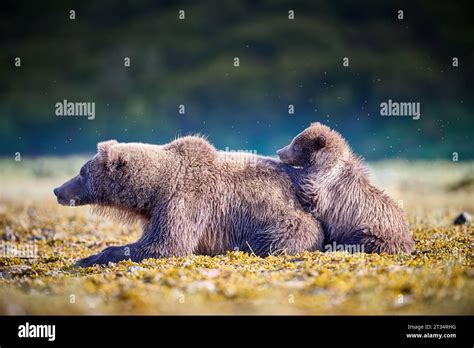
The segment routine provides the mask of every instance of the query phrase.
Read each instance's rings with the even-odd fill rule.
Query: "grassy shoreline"
[[[474,212],[473,190],[469,185],[453,190],[450,185],[466,178],[472,171],[474,163],[424,162],[397,163],[381,162],[369,164],[375,181],[397,200],[402,200],[416,243],[416,252],[411,255],[390,255],[307,252],[294,256],[276,256],[261,258],[238,252],[213,257],[205,256],[146,260],[139,264],[128,261],[102,268],[78,269],[71,267],[75,260],[97,252],[108,246],[131,242],[140,235],[139,225],[127,226],[92,215],[87,207],[59,207],[50,191],[70,175],[74,175],[83,161],[82,156],[71,159],[36,159],[52,170],[35,172],[24,168],[29,165],[39,169],[38,163],[21,162],[21,168],[15,167],[0,172],[2,191],[0,198],[0,243],[16,246],[34,245],[37,254],[35,258],[19,258],[11,253],[0,258],[0,314],[286,314],[474,314],[474,259],[472,253],[474,225],[452,226],[452,220],[461,211]],[[0,161],[0,169],[19,164]]]

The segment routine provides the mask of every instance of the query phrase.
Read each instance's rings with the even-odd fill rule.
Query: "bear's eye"
[[[80,176],[85,176],[86,175],[86,171],[84,167],[83,166],[80,170]]]
[[[304,150],[304,146],[300,143],[302,142],[297,142],[295,145],[295,151],[299,153],[303,151]]]
[[[324,147],[325,147],[326,143],[326,137],[323,135],[318,135],[315,140],[314,143],[315,149],[318,150]]]

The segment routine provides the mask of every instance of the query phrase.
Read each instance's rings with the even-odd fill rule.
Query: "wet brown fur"
[[[285,163],[302,168],[294,170],[295,182],[301,201],[323,225],[327,236],[327,242],[343,245],[361,245],[364,252],[384,252],[392,254],[411,252],[414,248],[414,243],[405,220],[404,213],[390,197],[370,183],[368,172],[361,158],[354,154],[345,140],[340,134],[319,123],[314,123],[293,139],[289,145],[279,151],[280,159]]]
[[[194,254],[214,255],[237,249],[263,256],[281,252],[292,254],[305,250],[321,250],[324,236],[321,226],[300,204],[290,178],[285,170],[287,166],[276,160],[251,154],[219,152],[204,138],[197,136],[186,136],[165,145],[153,145],[137,143],[118,143],[114,140],[98,144],[98,153],[88,165],[94,202],[99,212],[104,213],[110,209],[120,218],[127,220],[138,218],[142,220],[143,230],[141,238],[136,242],[126,246],[108,248],[101,253],[79,261],[77,265],[84,266],[114,262],[129,258],[136,261],[151,257],[167,257]]]

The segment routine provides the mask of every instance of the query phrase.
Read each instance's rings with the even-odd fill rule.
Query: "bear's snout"
[[[53,192],[57,198],[58,203],[62,205],[84,205],[87,201],[87,197],[80,176],[76,176],[63,184],[63,185],[54,189]]]
[[[67,205],[68,203],[68,201],[66,197],[64,197],[64,193],[61,189],[61,187],[58,187],[53,189],[53,192],[56,197],[59,204],[63,205]]]
[[[277,149],[277,154],[283,162],[284,161],[291,160],[291,152],[289,146],[285,146],[285,147],[278,150]]]

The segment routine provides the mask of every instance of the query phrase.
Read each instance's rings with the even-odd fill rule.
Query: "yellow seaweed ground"
[[[472,190],[451,191],[440,184],[446,180],[423,185],[403,181],[404,169],[408,175],[413,166],[395,168],[389,163],[374,167],[374,173],[382,175],[387,168],[398,172],[397,180],[384,181],[379,175],[378,180],[397,199],[402,199],[416,243],[416,251],[411,255],[350,254],[343,252],[307,252],[294,256],[275,256],[261,258],[236,251],[215,257],[201,256],[146,260],[140,263],[126,261],[104,267],[95,266],[85,269],[72,267],[75,260],[98,252],[108,246],[129,243],[139,236],[139,226],[126,226],[92,215],[86,207],[67,208],[57,205],[49,191],[63,179],[13,176],[4,177],[0,202],[0,273],[0,314],[240,314],[474,314],[474,274],[472,248],[473,225],[454,226],[450,223],[461,210],[473,211]],[[16,258],[13,249],[29,247],[36,258]],[[444,163],[439,170],[447,171]]]

